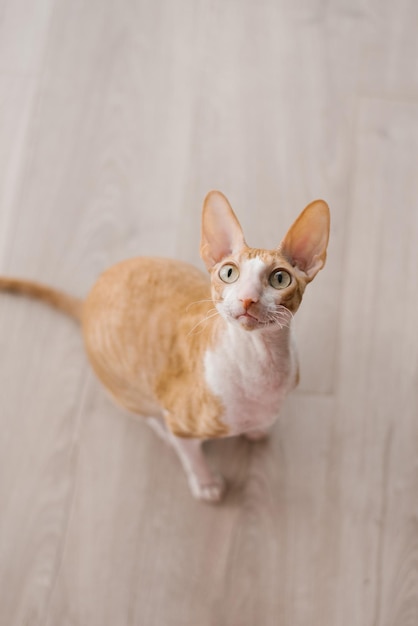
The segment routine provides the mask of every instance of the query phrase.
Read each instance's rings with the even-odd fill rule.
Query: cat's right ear
[[[288,259],[291,263],[305,273],[308,282],[312,280],[320,269],[324,266],[326,258],[326,252],[328,243],[330,226],[330,213],[328,205],[322,200],[316,200],[308,205],[302,212],[287,233],[280,246],[280,250]]]
[[[239,251],[246,246],[241,226],[226,197],[220,191],[210,191],[206,197],[203,205],[200,255],[209,270],[224,258]]]

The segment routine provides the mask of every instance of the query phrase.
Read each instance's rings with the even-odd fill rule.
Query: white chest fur
[[[221,419],[229,426],[231,435],[236,435],[253,430],[266,428],[277,419],[284,397],[294,386],[296,377],[297,359],[290,329],[284,328],[276,333],[250,332],[229,323],[224,330],[216,347],[205,354],[205,373],[208,386],[221,400],[226,411]]]

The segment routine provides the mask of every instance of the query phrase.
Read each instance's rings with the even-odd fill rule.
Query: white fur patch
[[[215,349],[208,351],[205,356],[205,375],[207,383],[212,392],[220,398],[225,408],[222,420],[229,426],[231,436],[270,426],[277,418],[283,401],[288,392],[294,387],[297,367],[297,360],[290,329],[286,328],[278,331],[272,336],[269,332],[257,331],[248,331],[234,324],[228,324]]]
[[[258,257],[253,259],[245,260],[240,267],[240,276],[236,283],[230,284],[225,286],[223,294],[224,300],[218,305],[218,309],[225,318],[231,317],[236,318],[244,312],[242,301],[248,299],[258,302],[263,296],[263,292],[261,278],[266,269],[265,263]]]
[[[237,283],[236,296],[240,299],[252,298],[256,299],[260,297],[262,291],[261,284],[261,276],[266,270],[266,264],[260,258],[256,257],[255,258],[246,260],[242,263],[240,279]]]

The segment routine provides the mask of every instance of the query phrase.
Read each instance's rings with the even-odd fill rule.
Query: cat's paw
[[[211,503],[216,503],[221,501],[226,489],[226,483],[222,476],[218,475],[213,477],[213,480],[207,483],[200,483],[195,476],[189,476],[189,486],[194,497],[199,500]]]
[[[248,440],[254,442],[262,441],[268,438],[269,434],[269,430],[265,429],[254,429],[256,430],[249,431],[245,433],[244,432],[244,437]]]

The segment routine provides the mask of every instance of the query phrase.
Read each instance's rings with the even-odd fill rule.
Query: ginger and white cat
[[[191,265],[170,259],[139,257],[119,263],[102,274],[84,302],[39,284],[14,279],[0,278],[0,288],[37,297],[68,313],[81,322],[87,354],[98,377],[117,402],[132,413],[145,417],[154,428],[177,452],[186,472],[193,495],[202,500],[219,501],[224,490],[224,480],[209,469],[202,450],[203,440],[242,434],[253,440],[263,437],[278,416],[283,399],[298,382],[298,366],[291,328],[292,317],[300,305],[305,287],[324,265],[329,234],[329,208],[321,199],[309,204],[294,223],[276,250],[261,250],[248,247],[238,220],[224,195],[214,190],[204,200],[200,251],[211,278]]]

